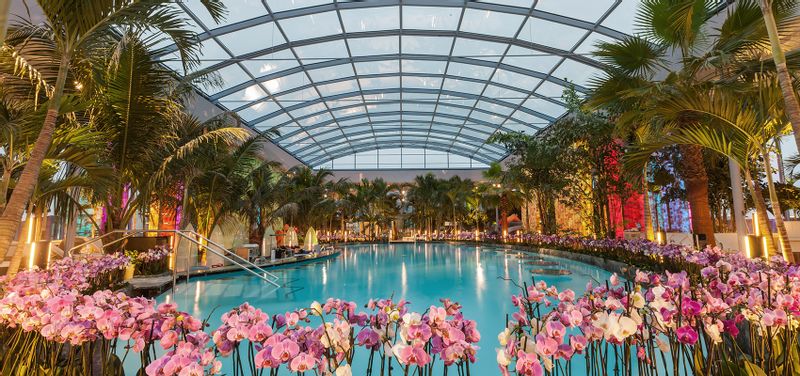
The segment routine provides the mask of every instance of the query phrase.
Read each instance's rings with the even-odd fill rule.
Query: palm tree
[[[431,173],[415,177],[414,184],[409,190],[408,195],[409,200],[413,208],[415,220],[417,224],[421,224],[421,227],[425,229],[426,233],[431,233],[434,228],[434,220],[437,214],[442,199],[441,194],[441,182]]]
[[[274,168],[276,164],[263,158],[262,153],[267,139],[261,135],[255,135],[236,147],[230,147],[224,144],[220,145],[210,145],[202,148],[202,155],[194,160],[199,167],[199,172],[193,179],[188,191],[188,200],[187,204],[188,215],[196,225],[197,232],[206,238],[210,238],[217,226],[229,220],[239,220],[243,211],[249,204],[251,189],[253,179],[261,177],[266,169]],[[205,262],[204,254],[201,249],[200,259],[201,263]]]
[[[593,82],[594,90],[589,104],[596,105],[612,105],[635,113],[650,98],[657,95],[664,85],[689,85],[696,81],[700,67],[693,55],[704,38],[703,30],[709,17],[709,3],[705,0],[648,0],[642,2],[635,21],[642,36],[615,43],[601,43],[597,53],[608,65],[604,76]],[[686,185],[687,196],[692,212],[692,232],[705,234],[710,245],[715,243],[713,226],[708,197],[708,177],[705,170],[701,146],[683,144],[680,148],[681,161],[679,172]],[[667,62],[672,58],[678,59],[677,71]],[[661,79],[660,71],[667,71],[666,77]],[[636,117],[625,113],[621,117]],[[673,51],[677,51],[679,56],[673,57]],[[647,122],[637,120],[639,124]]]
[[[112,170],[104,164],[105,154],[104,142],[108,135],[82,123],[82,119],[62,117],[55,133],[53,142],[48,151],[33,194],[26,211],[28,218],[33,218],[37,223],[41,222],[50,209],[56,214],[70,222],[79,211],[85,211],[84,207],[79,201],[80,191],[89,191],[97,184],[108,184],[112,179]],[[27,121],[27,116],[3,123],[2,147],[9,152],[2,160],[3,186],[3,197],[9,188],[13,189],[20,171],[25,165],[24,153],[33,145],[25,142],[26,138],[19,138],[25,134],[33,134],[42,123]],[[8,273],[14,274],[18,271],[24,252],[24,248],[20,243],[10,261]],[[25,130],[30,124],[34,129]],[[36,233],[32,239],[38,241]],[[15,149],[23,149],[16,153]]]
[[[759,3],[768,35],[773,59],[781,89],[787,115],[792,126],[796,145],[800,150],[800,106],[793,83],[792,77],[787,66],[787,62],[785,54],[781,45],[780,35],[780,31],[776,20],[788,21],[789,25],[797,27],[797,8],[798,2],[794,0],[760,0]]]
[[[58,62],[54,77],[48,77],[46,89],[49,98],[46,115],[29,157],[9,200],[0,217],[0,250],[8,249],[19,225],[25,206],[32,194],[48,149],[52,141],[63,95],[74,91],[77,86],[70,78],[74,67],[87,65],[97,57],[111,52],[112,56],[119,57],[113,51],[121,51],[128,40],[118,36],[121,29],[126,33],[130,31],[150,30],[163,33],[174,41],[186,66],[191,66],[196,60],[197,45],[194,38],[196,33],[189,31],[186,15],[177,7],[172,6],[170,0],[150,0],[146,1],[126,0],[91,0],[71,2],[40,0],[39,5],[43,12],[45,23],[41,25],[23,22],[12,27],[5,44],[16,51],[27,60],[51,66],[53,62]],[[215,20],[220,19],[225,9],[219,0],[203,0],[202,2]]]
[[[446,190],[444,194],[449,200],[452,211],[452,221],[453,231],[458,231],[460,228],[460,218],[465,215],[466,207],[466,199],[472,192],[475,184],[469,179],[462,179],[458,176],[454,176],[445,182]]]
[[[174,115],[169,118],[169,134],[161,138],[164,143],[158,148],[149,154],[158,165],[152,179],[149,179],[151,186],[144,189],[154,192],[154,197],[161,203],[177,209],[177,217],[181,218],[178,229],[184,230],[189,222],[188,208],[189,190],[194,183],[194,178],[203,173],[203,162],[209,158],[208,153],[223,150],[238,146],[253,136],[249,131],[235,124],[237,120],[228,113],[224,113],[202,122],[196,117],[178,110]]]
[[[324,169],[314,170],[306,166],[298,166],[289,170],[287,174],[287,178],[285,186],[291,201],[296,208],[295,214],[289,216],[287,222],[304,229],[316,224],[321,223],[321,218],[317,214],[322,208],[326,199],[327,189],[328,189],[327,182],[333,175],[332,171]]]
[[[782,211],[772,182],[770,162],[765,146],[769,142],[787,126],[782,109],[777,104],[782,101],[776,80],[771,80],[745,91],[741,88],[731,89],[729,85],[701,90],[694,88],[663,97],[658,100],[660,109],[658,119],[664,121],[669,131],[659,139],[637,145],[628,156],[626,162],[635,168],[646,161],[654,150],[671,144],[696,145],[708,148],[729,157],[741,167],[758,212],[759,226],[766,240],[768,252],[773,255],[776,251],[767,220],[766,206],[757,183],[753,178],[753,167],[761,158],[768,177],[770,199],[778,228],[784,257],[788,262],[793,262],[794,258],[782,218]]]

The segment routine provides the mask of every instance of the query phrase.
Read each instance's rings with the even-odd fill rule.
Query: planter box
[[[170,238],[169,236],[156,236],[152,237],[140,236],[128,238],[124,246],[124,250],[138,250],[142,251],[154,248],[157,246],[168,246]]]

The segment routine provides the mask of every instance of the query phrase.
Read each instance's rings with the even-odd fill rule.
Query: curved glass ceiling
[[[495,0],[491,1],[405,0],[334,1],[326,0],[238,0],[228,5],[230,13],[224,22],[216,25],[197,0],[177,2],[192,19],[204,47],[200,69],[216,70],[224,81],[222,87],[200,90],[220,108],[237,112],[248,125],[257,130],[277,129],[281,135],[273,141],[308,166],[339,169],[442,168],[481,168],[508,155],[503,147],[485,142],[495,131],[537,132],[565,114],[561,96],[566,85],[573,83],[579,93],[587,91],[584,86],[602,65],[589,54],[597,42],[618,39],[632,32],[632,22],[639,0]],[[165,46],[161,59],[180,74],[184,73],[172,46]]]

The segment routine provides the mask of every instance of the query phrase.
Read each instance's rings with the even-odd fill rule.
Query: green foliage
[[[615,136],[615,126],[604,114],[583,108],[574,88],[566,91],[564,97],[569,109],[569,115],[563,118],[541,135],[535,137],[520,133],[507,133],[494,135],[489,141],[504,145],[515,157],[509,165],[508,177],[525,193],[536,201],[540,210],[541,227],[545,233],[554,233],[558,231],[555,220],[555,201],[558,200],[573,207],[585,217],[584,222],[590,224],[594,233],[606,236],[610,229],[607,206],[609,197],[613,192],[626,197],[630,186],[618,170],[616,160],[621,154],[622,148]]]

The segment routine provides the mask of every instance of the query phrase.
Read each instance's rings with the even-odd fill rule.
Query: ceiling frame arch
[[[622,0],[610,0],[600,6],[603,10],[577,17],[562,7],[550,5],[547,11],[538,9],[539,0],[531,0],[531,6],[504,5],[487,0],[396,0],[340,1],[273,12],[270,4],[284,10],[287,5],[276,0],[261,0],[266,15],[254,3],[249,6],[256,16],[247,20],[248,13],[239,13],[237,22],[218,26],[205,24],[193,11],[191,3],[177,3],[202,29],[197,41],[209,41],[219,45],[227,57],[221,57],[219,62],[206,65],[205,71],[224,69],[229,83],[225,89],[203,95],[226,111],[247,112],[244,124],[258,130],[288,128],[273,141],[288,152],[311,163],[322,159],[333,160],[341,153],[325,151],[349,145],[351,154],[364,147],[356,144],[371,135],[376,141],[421,136],[426,124],[430,143],[416,142],[414,147],[433,146],[468,154],[476,150],[499,151],[497,156],[483,155],[483,163],[504,159],[508,152],[500,146],[486,143],[493,133],[520,130],[539,130],[563,116],[565,104],[559,99],[560,88],[573,87],[580,93],[586,93],[588,88],[567,81],[562,77],[572,78],[571,72],[601,68],[602,64],[577,48],[589,43],[590,35],[620,40],[628,35],[605,25],[604,20],[622,4]],[[227,48],[235,33],[263,24],[272,24],[275,35],[280,35],[280,43],[264,48],[235,44],[239,48]],[[554,22],[579,39],[565,44],[551,38],[520,37],[527,25],[552,25],[534,20]],[[426,12],[416,8],[416,18],[443,13],[448,25],[445,29],[427,28],[423,23],[403,23],[404,7],[453,8],[453,12]],[[281,65],[282,69],[270,74],[254,73],[259,65],[245,65],[244,61],[259,59],[281,51],[289,52],[297,64]],[[420,50],[405,51],[404,37],[437,37],[449,41],[450,51]],[[394,51],[371,47],[359,50],[367,55],[354,55],[349,43],[366,38],[399,37]],[[327,51],[328,56],[309,62],[307,52],[300,54],[298,49],[341,40],[347,57]],[[388,29],[370,30],[353,17],[383,16],[382,8],[395,20]],[[512,52],[512,46],[553,58],[533,67],[519,60],[508,63],[507,56],[527,56],[522,52]],[[440,79],[439,87],[407,87],[406,77]],[[302,32],[302,17],[323,14],[315,19],[324,20],[317,32]],[[445,62],[443,70],[436,64],[419,64],[426,72],[404,72],[406,60]],[[374,62],[397,60],[397,71],[383,73]],[[283,91],[268,92],[268,82],[295,75],[283,84]],[[480,50],[474,54],[462,46],[489,46],[489,59],[480,58]],[[362,79],[398,78],[396,86],[382,83],[362,84]],[[278,108],[260,116],[253,107],[269,102]],[[264,92],[251,99],[245,90],[254,86]],[[175,51],[172,45],[158,51],[165,58]],[[484,27],[485,23],[509,21],[499,28]],[[345,116],[347,109],[363,107],[362,113]],[[486,22],[478,11],[499,15]],[[464,64],[464,68],[451,72],[450,65],[457,63]],[[328,139],[338,132],[345,136],[333,143]],[[494,80],[501,70],[511,72],[501,80]],[[364,12],[348,12],[346,24],[342,14],[351,10],[368,10]],[[467,27],[461,27],[468,12],[471,17]],[[456,41],[463,41],[461,49],[455,52]],[[324,68],[334,68],[318,75],[314,72]],[[537,80],[520,80],[517,74]],[[415,100],[413,94],[420,94],[425,100]],[[344,132],[350,127],[358,127],[357,131]],[[298,149],[297,142],[310,144]],[[387,95],[386,99],[372,99],[379,95]],[[451,80],[464,83],[444,85]],[[233,95],[242,92],[241,101]],[[353,70],[342,69],[338,66],[349,66]],[[396,108],[399,102],[399,111],[384,111]],[[330,32],[337,27],[342,33]],[[351,88],[356,91],[339,92]]]

